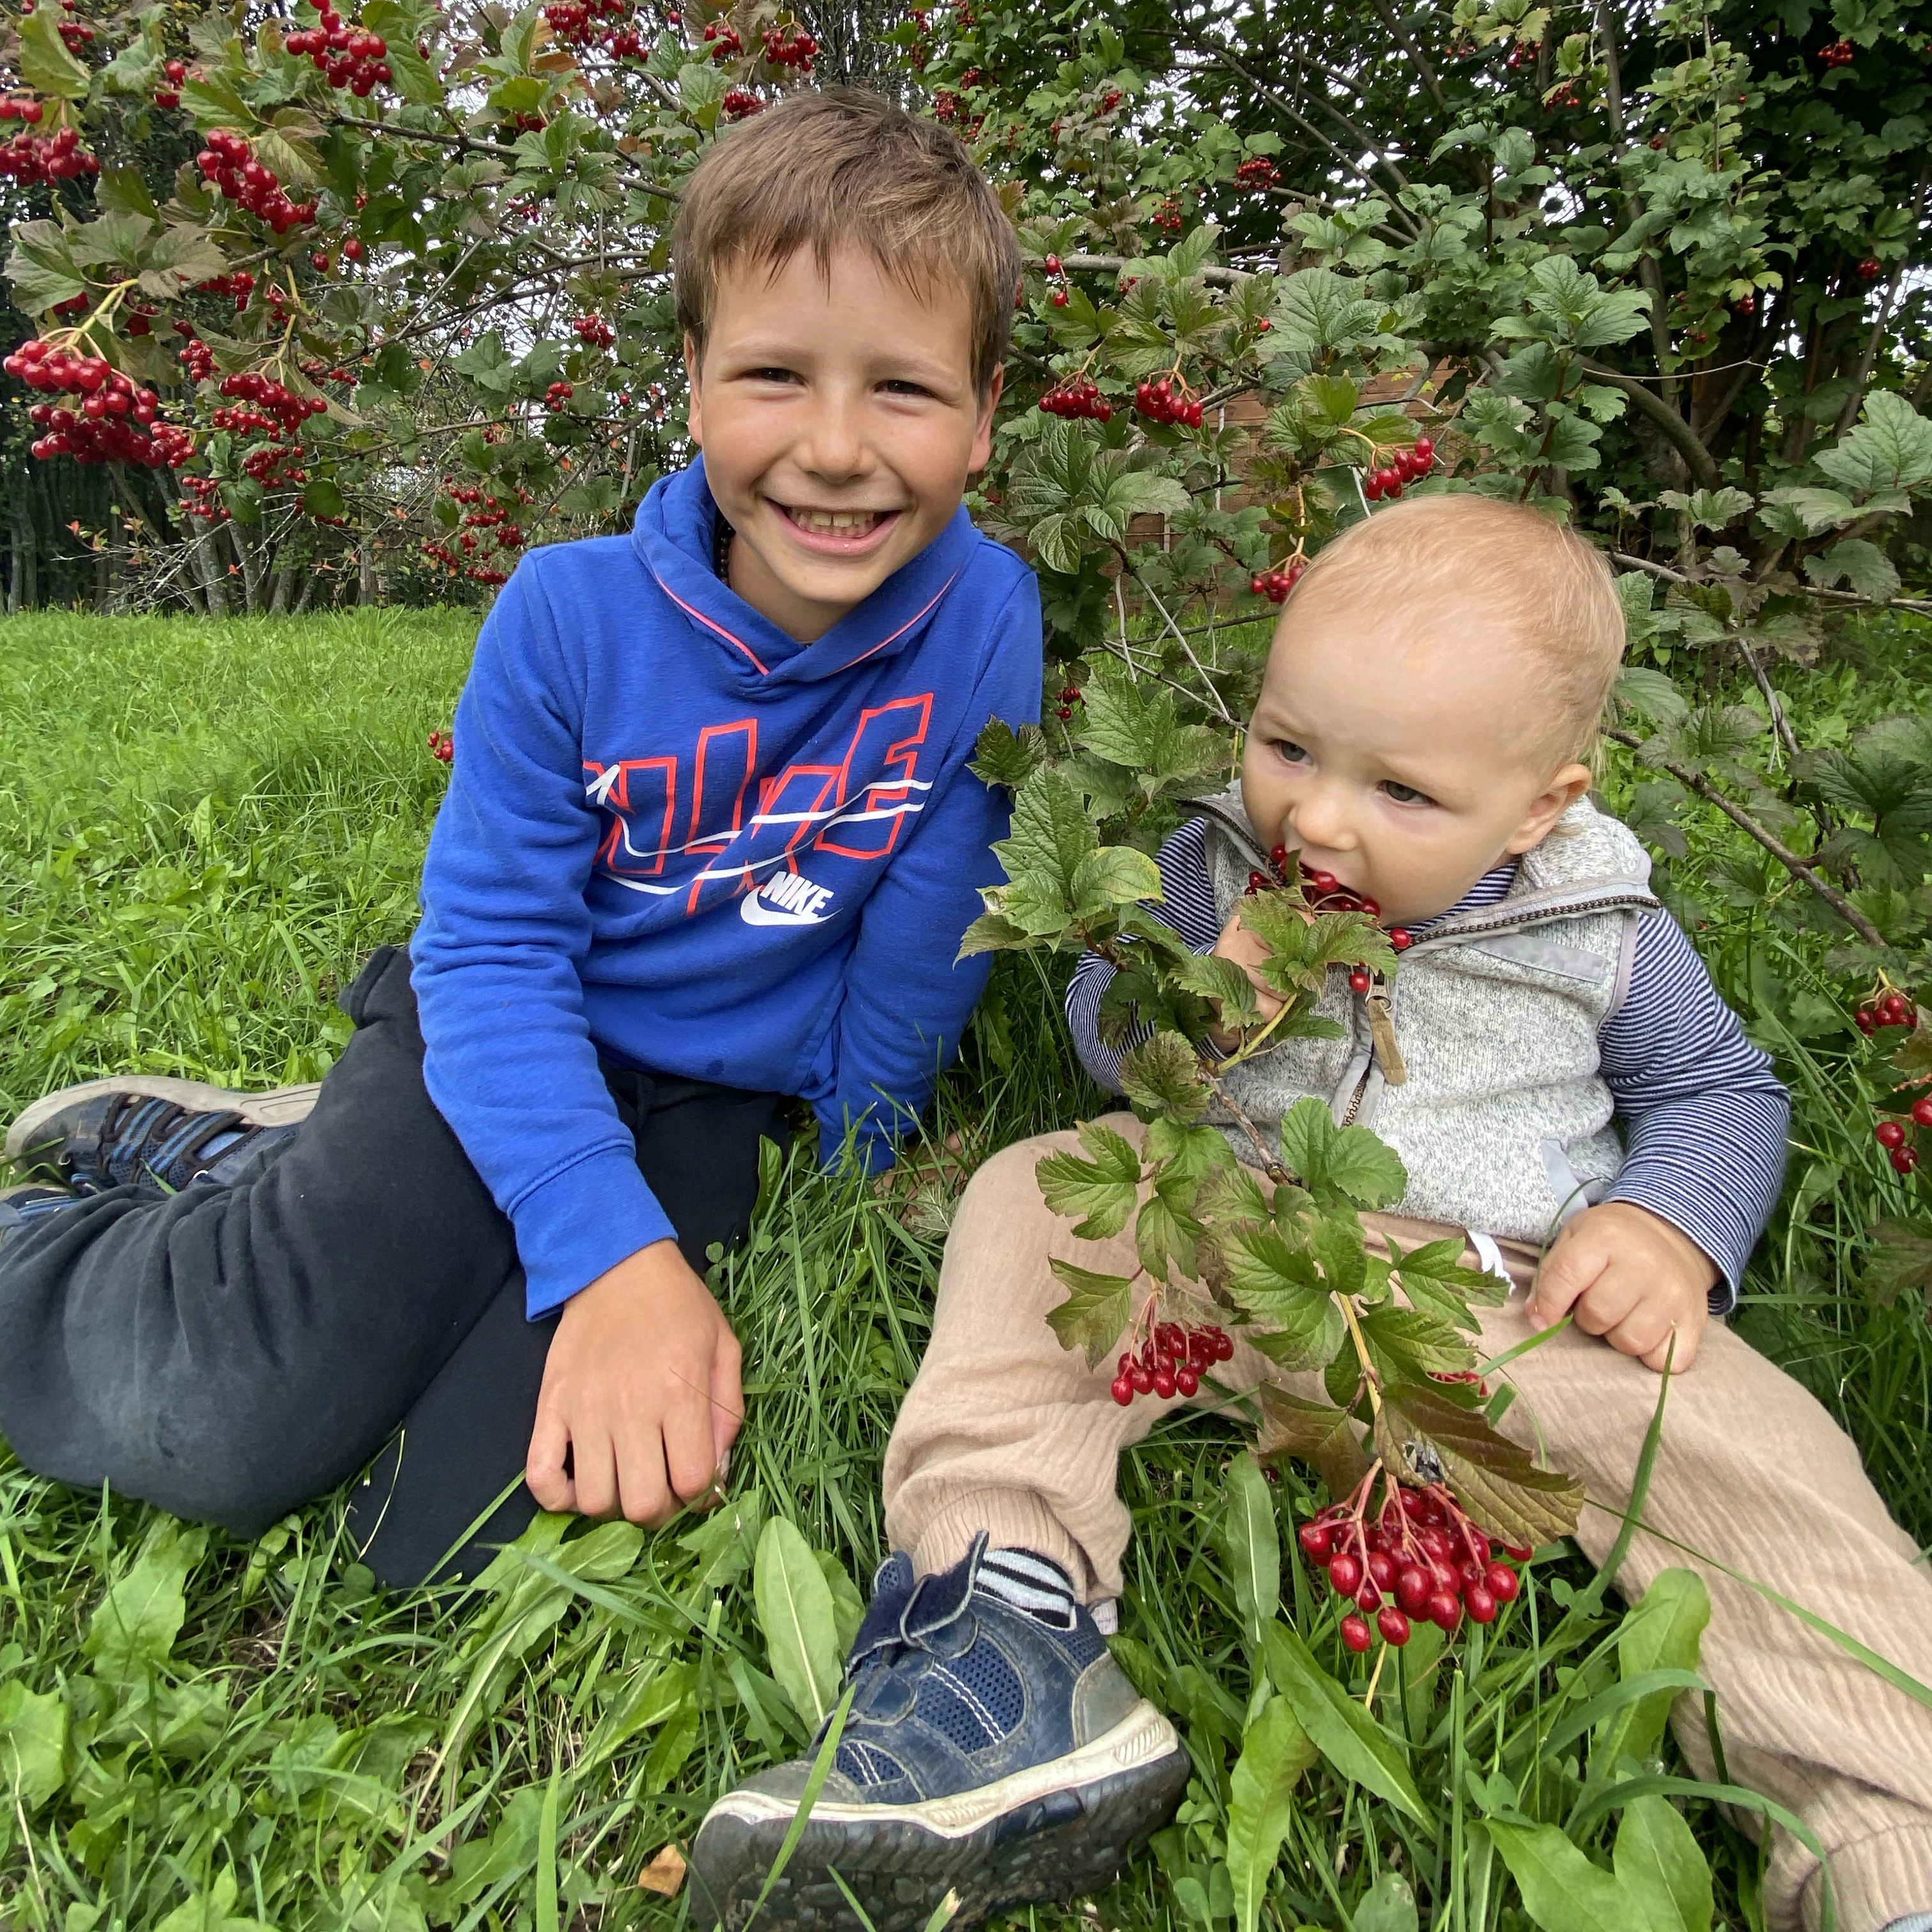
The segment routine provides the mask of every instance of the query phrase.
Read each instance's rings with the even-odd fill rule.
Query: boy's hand
[[[1243,967],[1254,988],[1263,1022],[1273,1019],[1284,1003],[1268,988],[1254,969],[1270,956],[1268,946],[1256,935],[1243,928],[1238,910],[1230,918],[1213,949],[1213,956],[1227,958]],[[1218,1024],[1209,1028],[1209,1039],[1223,1054],[1232,1051],[1239,1043],[1239,1035]]]
[[[1526,1311],[1532,1328],[1546,1328],[1570,1312],[1577,1326],[1660,1372],[1670,1356],[1673,1372],[1690,1369],[1697,1356],[1708,1319],[1708,1292],[1719,1277],[1718,1268],[1688,1236],[1664,1220],[1632,1203],[1607,1202],[1587,1209],[1565,1226],[1545,1257]]]
[[[616,1516],[656,1528],[710,1492],[742,1419],[740,1345],[712,1295],[671,1240],[640,1250],[580,1291],[565,1306],[548,1353],[526,1466],[526,1483],[545,1510]]]

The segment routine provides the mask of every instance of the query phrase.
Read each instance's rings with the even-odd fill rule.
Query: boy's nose
[[[854,407],[842,398],[824,396],[812,412],[798,457],[803,466],[814,473],[832,478],[848,478],[866,466],[866,446]]]

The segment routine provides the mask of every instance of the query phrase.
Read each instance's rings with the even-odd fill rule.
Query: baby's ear
[[[1532,801],[1516,833],[1505,848],[1508,856],[1519,856],[1534,848],[1546,838],[1568,809],[1588,790],[1593,779],[1586,766],[1574,762],[1559,769],[1544,790]]]

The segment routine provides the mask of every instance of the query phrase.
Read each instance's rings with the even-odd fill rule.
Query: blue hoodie
[[[1037,587],[1025,564],[976,530],[962,507],[935,540],[816,642],[798,643],[737,598],[712,568],[716,512],[700,461],[651,489],[631,535],[542,549],[522,561],[484,626],[455,720],[453,776],[430,843],[412,956],[430,1094],[514,1228],[533,1319],[674,1229],[640,1174],[598,1060],[806,1098],[818,1114],[827,1159],[854,1124],[867,1160],[889,1165],[892,1138],[924,1104],[986,980],[984,962],[954,964],[960,938],[999,869],[988,848],[1009,826],[1003,800],[964,767],[988,719],[1036,720],[1042,664]]]

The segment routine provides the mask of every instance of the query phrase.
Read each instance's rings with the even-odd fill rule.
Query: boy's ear
[[[1004,388],[1004,372],[1003,366],[996,366],[983,398],[980,398],[972,447],[968,466],[969,475],[976,474],[990,463],[992,421]]]
[[[1559,769],[1544,790],[1532,800],[1520,825],[1504,848],[1506,856],[1520,856],[1540,843],[1568,810],[1590,787],[1592,777],[1586,766],[1574,762]]]
[[[687,332],[683,338],[682,358],[687,379],[688,436],[692,442],[701,449],[703,442],[700,391],[700,374],[702,362],[692,336]]]

